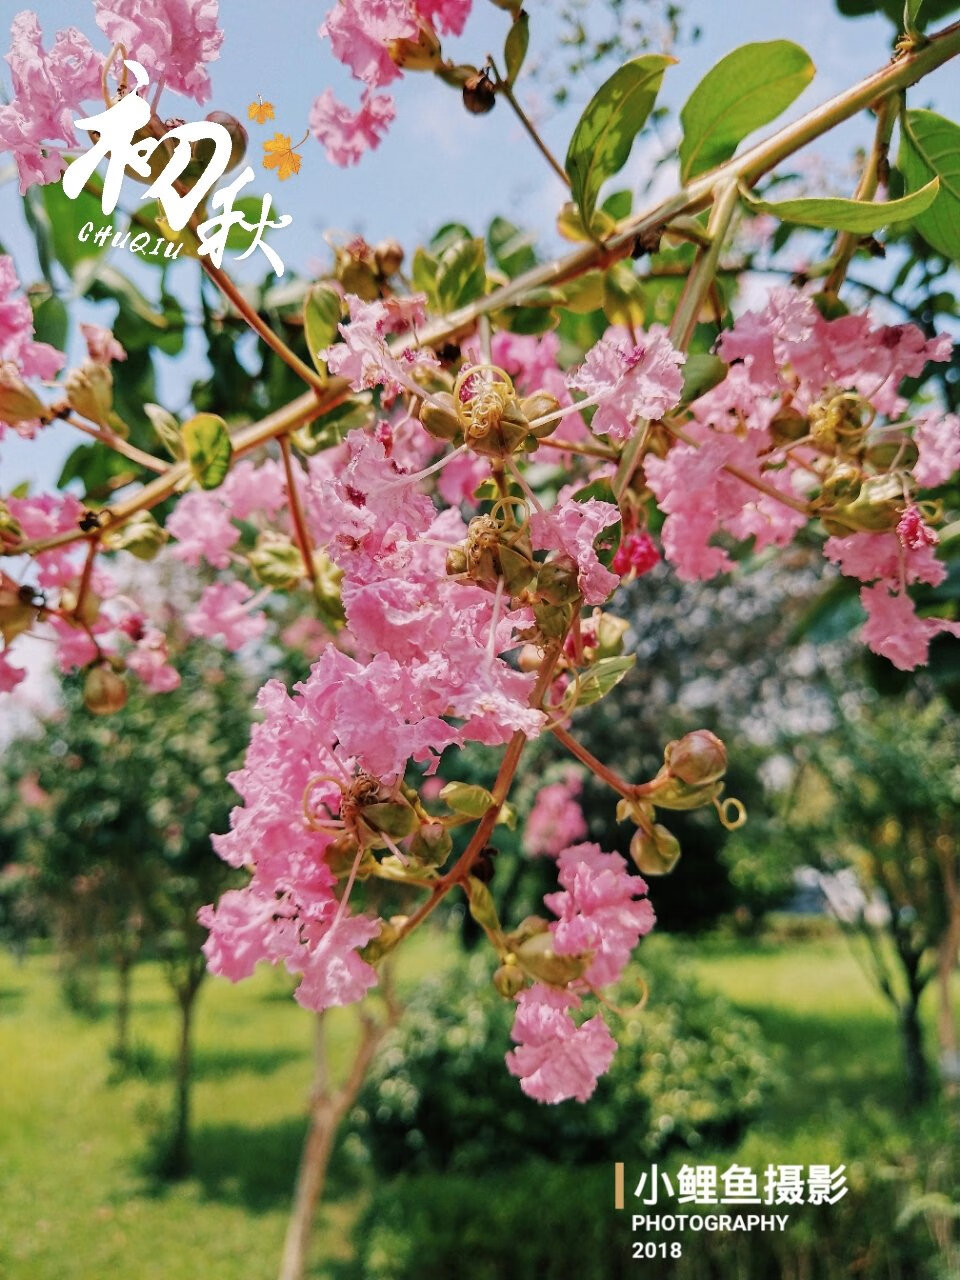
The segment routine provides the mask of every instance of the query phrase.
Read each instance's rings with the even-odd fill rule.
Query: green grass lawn
[[[210,979],[199,998],[194,1105],[194,1174],[173,1186],[159,1184],[150,1172],[151,1141],[166,1116],[175,1019],[160,969],[145,964],[135,972],[133,1037],[140,1069],[120,1080],[113,1078],[109,1050],[113,1030],[106,990],[103,1016],[94,1020],[69,1012],[61,999],[54,958],[40,953],[19,964],[0,954],[0,1050],[3,1066],[0,1115],[0,1278],[7,1280],[267,1280],[275,1273],[304,1127],[304,1108],[311,1075],[312,1018],[289,999],[290,983],[282,974],[264,970],[239,987]],[[783,1084],[738,1152],[748,1164],[751,1144],[782,1140],[784,1162],[797,1153],[810,1160],[840,1163],[867,1151],[874,1135],[910,1137],[902,1121],[900,1064],[893,1017],[855,964],[841,938],[800,943],[768,944],[670,942],[692,958],[699,976],[758,1019],[770,1041],[779,1046]],[[358,1187],[336,1177],[318,1230],[316,1276],[325,1275],[322,1259],[344,1258]],[[423,934],[405,955],[400,982],[411,983],[441,960],[448,943],[436,934]],[[350,1010],[331,1014],[329,1040],[334,1070],[345,1068],[356,1027]]]

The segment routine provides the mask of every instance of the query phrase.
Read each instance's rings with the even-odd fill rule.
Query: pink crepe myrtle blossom
[[[166,522],[166,530],[176,541],[171,548],[172,555],[190,565],[196,566],[205,561],[215,568],[225,568],[230,562],[230,550],[240,537],[240,530],[231,520],[228,512],[216,492],[190,491],[182,497]]]
[[[242,459],[231,467],[223,484],[215,493],[234,520],[247,521],[259,513],[271,519],[286,507],[288,500],[286,482],[282,466],[275,459],[267,459],[258,465],[247,459]]]
[[[148,691],[155,693],[163,693],[172,691],[180,686],[180,675],[170,663],[166,639],[159,629],[152,627],[146,629],[137,641],[133,650],[125,656],[125,666],[140,679]]]
[[[639,939],[653,929],[655,918],[653,908],[646,896],[647,886],[641,877],[629,873],[625,859],[616,853],[604,853],[597,844],[584,843],[566,848],[558,856],[558,879],[563,891],[545,895],[544,902],[560,918],[551,926],[557,955],[571,955],[592,952],[594,956],[584,974],[584,980],[594,986],[605,986],[618,981]]]
[[[935,487],[947,483],[960,469],[960,417],[950,414],[941,417],[931,414],[920,417],[912,437],[918,448],[919,456],[912,472],[916,483],[924,487]]]
[[[399,40],[416,40],[420,29],[416,12],[409,0],[340,0],[327,15],[319,31],[321,38],[329,38],[334,56],[349,68],[354,77],[373,87],[385,86],[401,76],[401,71],[390,55],[390,45]]]
[[[7,385],[16,386],[20,379],[38,378],[51,379],[65,364],[65,355],[48,344],[36,341],[32,307],[26,297],[20,292],[20,284],[12,258],[0,254],[0,388]],[[17,433],[31,439],[41,424],[39,419],[22,419],[18,417],[8,424],[4,420],[3,409],[0,405],[0,440],[6,428],[10,424]]]
[[[354,295],[347,295],[350,323],[338,325],[343,342],[335,344],[319,354],[325,359],[331,372],[348,380],[356,391],[381,385],[390,397],[397,395],[412,383],[411,375],[415,369],[434,366],[437,360],[431,351],[407,349],[399,356],[392,353],[387,344],[388,335],[399,333],[416,324],[424,315],[424,299],[421,294],[394,303],[377,300],[367,304]]]
[[[219,0],[96,0],[96,22],[109,40],[123,45],[128,57],[140,62],[154,81],[201,104],[211,97],[211,81],[205,65],[218,58],[224,35],[218,24]]]
[[[593,545],[597,536],[620,519],[620,513],[616,505],[593,498],[581,503],[562,495],[555,506],[549,511],[534,513],[530,521],[534,546],[539,549],[557,550],[571,557],[578,566],[578,582],[586,604],[599,604],[605,601],[619,584],[619,578],[603,566]]]
[[[914,504],[905,508],[897,526],[897,535],[904,548],[913,551],[919,551],[926,547],[936,546],[940,540],[938,532],[925,523],[919,510]]]
[[[103,59],[79,31],[71,27],[58,32],[49,51],[44,50],[41,31],[36,15],[24,10],[14,17],[11,29],[11,47],[6,59],[11,69],[13,96],[9,102],[0,104],[0,152],[9,151],[17,164],[21,196],[34,183],[44,184],[58,180],[66,166],[62,151],[77,144],[72,120],[81,113],[80,104],[88,99],[100,96]]]
[[[334,97],[332,89],[328,88],[314,102],[309,115],[310,130],[324,148],[328,159],[334,164],[345,167],[358,163],[365,153],[378,147],[386,130],[395,117],[395,102],[388,94],[376,94],[369,88],[363,92],[358,110],[354,111]]]
[[[127,354],[123,346],[114,336],[110,330],[94,324],[81,324],[80,329],[86,344],[89,359],[94,362],[107,365],[115,361],[123,361],[127,360]]]
[[[622,326],[614,326],[588,351],[583,363],[568,379],[569,388],[583,392],[587,400],[598,405],[592,421],[592,431],[622,443],[631,437],[639,420],[659,418],[680,402],[683,383],[681,369],[686,356],[674,348],[664,327],[656,324],[648,332],[638,331],[635,339]]]
[[[191,635],[212,639],[221,638],[229,651],[237,651],[247,643],[260,637],[266,629],[267,620],[263,613],[253,612],[249,607],[254,594],[246,584],[237,579],[227,583],[214,583],[205,588],[198,604],[185,615],[184,622]]]
[[[26,671],[22,668],[15,666],[10,660],[7,646],[0,651],[0,693],[11,693],[26,677]]]
[[[887,583],[881,582],[861,588],[860,599],[869,619],[861,629],[860,637],[871,650],[888,659],[893,665],[902,670],[911,670],[927,662],[930,642],[938,635],[944,633],[960,638],[960,623],[939,618],[918,616],[914,602],[905,591],[891,591]]]
[[[661,559],[655,543],[646,531],[627,533],[622,539],[614,555],[611,565],[613,572],[623,577],[629,574],[638,577],[650,571]]]
[[[19,524],[27,541],[43,540],[61,533],[76,531],[84,508],[74,495],[67,493],[52,494],[40,494],[27,498],[6,497],[5,502],[10,513]],[[72,583],[80,573],[80,561],[78,547],[68,544],[41,552],[34,557],[38,586],[44,589],[61,587]]]
[[[568,768],[562,778],[539,789],[525,825],[523,843],[527,855],[556,857],[562,850],[587,836],[587,824],[580,804],[583,782],[581,774],[574,768]]]
[[[511,1034],[517,1048],[506,1053],[506,1065],[511,1074],[519,1078],[522,1091],[528,1096],[545,1103],[557,1103],[572,1098],[585,1103],[594,1092],[598,1080],[609,1068],[616,1051],[616,1044],[602,1016],[598,1014],[577,1026],[569,1011],[579,1008],[581,1001],[571,992],[536,984],[517,996],[517,1010]]]

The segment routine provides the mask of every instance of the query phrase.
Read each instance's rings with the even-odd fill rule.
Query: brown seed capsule
[[[380,273],[385,277],[390,277],[400,270],[404,259],[404,251],[401,245],[395,240],[383,240],[374,249],[375,260]]]
[[[462,94],[464,106],[472,114],[486,114],[494,108],[496,100],[496,89],[486,72],[480,71],[469,77],[464,84]]]
[[[127,690],[126,683],[122,677],[108,666],[96,666],[87,673],[83,688],[83,699],[88,710],[93,714],[102,715],[112,714],[122,709],[127,701]]]
[[[791,444],[807,435],[809,431],[809,425],[806,417],[797,410],[788,407],[780,410],[772,417],[770,424],[770,430],[772,438],[777,445],[784,446]]]
[[[31,389],[25,384],[18,371],[16,365],[11,362],[2,362],[0,366],[0,419],[11,425],[37,418],[44,412],[44,405]]]

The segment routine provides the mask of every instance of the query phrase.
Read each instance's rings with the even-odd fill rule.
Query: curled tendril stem
[[[740,800],[733,797],[728,797],[721,801],[715,798],[713,802],[718,814],[721,824],[729,831],[734,831],[744,825],[747,819],[746,809]]]

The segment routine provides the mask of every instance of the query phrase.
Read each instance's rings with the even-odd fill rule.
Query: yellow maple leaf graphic
[[[258,97],[257,101],[250,103],[248,109],[248,118],[258,124],[264,124],[269,120],[273,120],[275,117],[274,105],[270,102]]]
[[[265,154],[263,164],[266,169],[276,169],[278,177],[282,181],[293,175],[298,174],[300,170],[302,157],[292,146],[290,136],[276,132],[273,138],[263,144]]]

